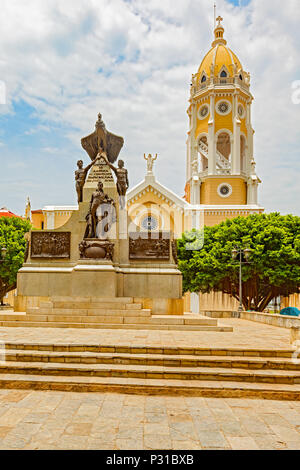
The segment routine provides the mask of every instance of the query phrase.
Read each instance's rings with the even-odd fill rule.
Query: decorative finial
[[[217,24],[216,25],[214,31],[215,39],[213,43],[212,42],[212,47],[214,47],[217,45],[221,44],[226,45],[227,43],[227,41],[223,38],[224,32],[224,28],[222,24],[221,23],[223,20],[223,18],[219,15],[216,19]]]
[[[223,26],[221,24],[221,21],[223,21],[223,18],[220,16],[219,15],[216,19],[217,22],[218,20],[218,24],[217,27]]]

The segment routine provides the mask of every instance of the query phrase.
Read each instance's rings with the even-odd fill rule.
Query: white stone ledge
[[[171,269],[161,268],[116,268],[116,271],[120,273],[129,274],[157,274],[180,275],[181,273],[179,270],[170,268]]]
[[[73,268],[66,268],[52,267],[54,268],[48,267],[31,267],[33,268],[27,267],[23,267],[17,272],[22,273],[26,273],[24,272],[31,273],[71,273],[73,270]]]
[[[74,267],[74,271],[115,271],[115,268],[111,265],[103,264],[105,265],[93,265],[87,264],[89,265],[78,265]]]
[[[286,328],[290,328],[296,326],[300,326],[300,317],[289,316],[277,314],[271,314],[259,312],[247,312],[245,311],[240,313],[240,318],[247,320],[253,321],[260,322],[271,325],[272,326],[276,326]]]

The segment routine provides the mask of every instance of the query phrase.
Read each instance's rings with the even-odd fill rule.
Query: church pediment
[[[129,206],[140,201],[144,203],[146,199],[150,202],[155,202],[159,199],[162,204],[167,204],[170,206],[175,206],[179,209],[185,209],[189,204],[182,198],[181,198],[157,181],[154,176],[146,176],[144,181],[139,184],[133,188],[128,192],[127,205]]]

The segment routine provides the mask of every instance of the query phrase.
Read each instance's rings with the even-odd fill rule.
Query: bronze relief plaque
[[[170,236],[168,232],[142,232],[138,233],[129,233],[129,258],[133,260],[143,260],[147,259],[158,260],[170,260]]]
[[[31,232],[31,258],[51,258],[70,259],[70,252],[71,232]]]

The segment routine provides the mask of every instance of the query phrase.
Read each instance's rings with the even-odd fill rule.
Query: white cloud
[[[124,136],[125,144],[122,154],[130,171],[131,184],[137,183],[144,175],[143,152],[159,153],[156,169],[159,179],[179,194],[183,194],[185,181],[185,147],[187,124],[187,111],[191,73],[195,73],[212,40],[213,13],[211,0],[148,0],[110,0],[63,0],[29,0],[22,2],[15,0],[2,0],[0,23],[0,78],[6,82],[8,104],[0,113],[12,112],[12,100],[22,100],[34,107],[40,122],[36,129],[31,127],[24,133],[33,136],[44,126],[51,129],[51,125],[66,126],[71,148],[80,153],[80,138],[92,131],[97,114],[100,110],[109,130]],[[224,17],[225,37],[252,77],[252,92],[255,98],[253,109],[253,122],[255,130],[255,155],[258,171],[263,183],[260,193],[260,201],[267,209],[298,213],[299,187],[295,182],[299,173],[299,128],[300,106],[293,105],[291,83],[300,78],[299,28],[300,10],[297,0],[285,0],[283,9],[281,0],[254,0],[245,8],[236,8],[223,0],[218,0],[218,12]],[[64,149],[56,147],[54,134],[48,146],[45,135],[41,150],[64,154]],[[64,179],[71,178],[70,167],[62,161],[61,171]],[[47,203],[51,203],[50,182],[46,181],[43,192],[49,190]],[[68,202],[75,195],[65,196],[68,200],[60,200],[61,204]],[[44,158],[43,167],[47,166],[48,160]]]

